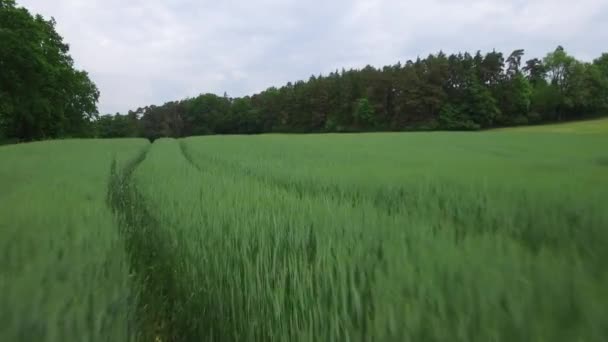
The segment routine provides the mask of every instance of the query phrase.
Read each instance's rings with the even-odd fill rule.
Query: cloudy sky
[[[69,44],[77,66],[88,71],[101,92],[100,109],[102,113],[122,112],[150,104],[158,104],[206,92],[239,96],[256,93],[268,87],[343,68],[386,65],[440,51],[453,52],[497,49],[507,54],[517,48],[524,48],[528,57],[541,57],[560,43],[570,53],[583,60],[591,60],[608,50],[608,0],[338,0],[21,0],[17,3],[47,17],[54,16],[58,22],[58,30]]]

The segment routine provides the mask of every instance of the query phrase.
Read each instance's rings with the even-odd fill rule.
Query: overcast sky
[[[56,17],[59,32],[71,46],[71,53],[78,67],[87,70],[101,91],[100,113],[122,112],[150,104],[158,104],[208,92],[233,96],[249,95],[274,86],[343,68],[386,65],[438,52],[485,51],[496,49],[507,54],[517,48],[525,48],[527,57],[541,57],[561,43],[572,56],[589,61],[608,50],[608,0],[364,0],[52,0],[17,0],[18,4],[46,17]]]

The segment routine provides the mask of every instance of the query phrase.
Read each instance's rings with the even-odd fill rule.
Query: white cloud
[[[525,48],[529,57],[540,57],[559,44],[564,45],[569,53],[588,60],[599,55],[608,40],[608,2],[601,0],[579,0],[575,3],[565,0],[433,0],[421,1],[377,0],[312,0],[306,1],[284,0],[233,0],[217,1],[177,0],[173,1],[151,0],[22,0],[18,3],[47,17],[54,16],[58,22],[58,30],[69,44],[77,66],[88,71],[101,90],[100,108],[101,112],[116,112],[196,95],[202,92],[228,93],[235,96],[251,94],[272,86],[345,67],[381,66],[443,50],[447,52],[486,50],[496,49],[507,53],[516,48]]]

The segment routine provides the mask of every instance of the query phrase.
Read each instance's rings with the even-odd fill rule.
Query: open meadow
[[[54,141],[0,146],[0,341],[572,341],[608,341],[608,209],[608,119],[576,123],[468,133],[455,132],[225,136],[160,139],[151,144],[142,139]]]

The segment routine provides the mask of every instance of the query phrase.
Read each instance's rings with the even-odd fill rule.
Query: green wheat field
[[[399,133],[227,136],[215,136],[149,141],[140,139],[54,141],[0,146],[0,341],[608,341],[608,119],[567,124],[467,133]]]

